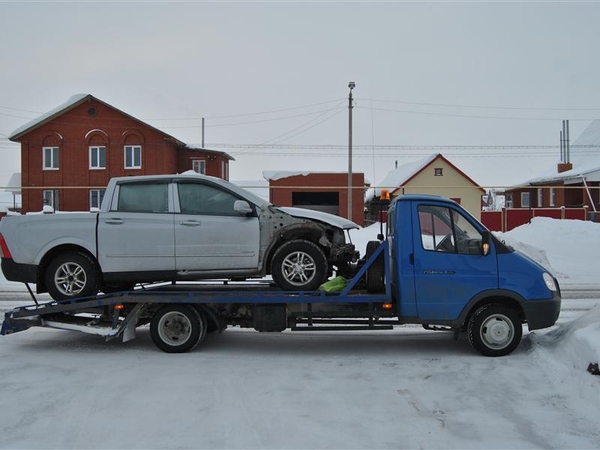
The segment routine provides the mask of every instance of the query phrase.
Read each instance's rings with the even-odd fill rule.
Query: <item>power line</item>
[[[346,108],[339,108],[339,103],[332,108],[324,112],[318,116],[301,125],[296,127],[291,130],[276,137],[266,141],[260,145],[264,146],[270,142],[275,141],[307,125],[312,122],[317,120],[324,116],[328,113],[337,109],[340,109],[336,113],[332,115],[304,130],[299,133],[293,135],[286,138],[285,140],[289,139],[298,135],[332,118]],[[345,99],[341,101],[345,103]],[[275,143],[270,145],[276,145]]]
[[[410,149],[415,150],[445,150],[449,149],[470,150],[480,150],[521,149],[559,149],[561,145],[529,144],[499,145],[403,145],[405,144],[395,145],[352,145],[355,149],[400,150]],[[206,146],[217,148],[247,148],[300,149],[317,149],[321,150],[332,149],[347,149],[347,145],[337,144],[283,144],[285,145],[270,144],[210,143]],[[591,144],[589,145],[571,145],[570,148],[600,148],[600,144]]]
[[[340,99],[330,100],[325,102],[315,103],[308,105],[301,106],[274,110],[268,111],[251,113],[231,115],[227,116],[211,116],[205,118],[209,119],[219,119],[240,117],[258,115],[269,114],[277,112],[281,112],[305,108],[327,104],[335,102],[339,102]]]
[[[600,108],[547,108],[525,107],[492,106],[471,105],[451,104],[430,103],[401,101],[395,100],[371,99],[360,98],[359,100],[367,100],[386,103],[397,103],[402,104],[426,106],[447,107],[462,108],[485,109],[517,110],[546,111],[600,111]]]
[[[421,115],[437,116],[463,118],[497,120],[512,120],[535,121],[557,121],[563,119],[551,118],[538,118],[516,117],[481,116],[477,115],[469,115],[457,114],[443,113],[419,111],[400,110],[381,108],[365,108],[358,106],[355,108],[364,109],[371,109],[375,111],[390,112]],[[594,118],[590,119],[580,118],[578,119],[568,119],[572,121],[590,121],[597,120]]]

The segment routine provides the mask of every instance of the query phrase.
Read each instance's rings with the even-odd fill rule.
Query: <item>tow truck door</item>
[[[485,257],[481,252],[482,236],[473,219],[462,211],[458,206],[441,203],[436,204],[415,203],[416,220],[413,229],[415,293],[418,317],[423,320],[451,320],[457,318],[468,301],[477,294],[485,290],[498,288],[498,273],[497,260],[493,247]]]

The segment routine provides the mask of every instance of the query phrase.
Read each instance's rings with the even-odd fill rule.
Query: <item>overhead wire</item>
[[[472,105],[450,104],[436,103],[414,102],[395,100],[371,99],[358,98],[357,100],[371,100],[371,102],[395,103],[404,104],[425,106],[448,107],[462,108],[485,109],[519,110],[544,111],[600,111],[600,108],[570,108],[526,107],[493,106]]]

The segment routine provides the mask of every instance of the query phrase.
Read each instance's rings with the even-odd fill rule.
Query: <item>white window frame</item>
[[[537,191],[537,207],[543,207],[543,190],[542,188],[538,188]]]
[[[43,147],[43,170],[59,170],[59,147]],[[47,150],[50,150],[49,157],[48,159],[47,155]]]
[[[97,208],[99,209],[101,205],[105,191],[105,189],[91,189],[89,192],[89,200],[90,210],[93,208]],[[98,203],[95,207],[93,204],[94,193],[96,193],[96,196]]]
[[[192,162],[192,170],[200,174],[206,175],[206,168],[207,164],[205,159],[193,159]]]
[[[221,178],[225,180],[227,180],[229,179],[228,162],[224,160],[222,160],[221,163]]]
[[[106,146],[89,146],[89,168],[93,170],[101,170],[106,169]],[[101,157],[100,159],[101,150],[103,150],[104,156],[104,165],[101,165]],[[96,166],[93,163],[94,152],[96,157]]]
[[[141,169],[142,165],[142,149],[141,145],[125,145],[124,148],[124,165],[125,169]],[[127,155],[130,150],[131,152],[131,164],[129,167],[127,164]],[[136,164],[136,152],[140,153],[139,154],[139,164]]]
[[[556,205],[556,190],[553,186],[551,189],[550,187],[550,191],[549,198],[550,196],[549,205],[555,207]]]
[[[507,194],[506,197],[506,208],[513,208],[513,194]]]
[[[521,207],[524,208],[529,208],[531,204],[531,197],[530,192],[521,192]]]
[[[57,188],[52,190],[42,190],[42,206],[48,205],[52,207],[56,211],[58,211],[60,206],[60,192]],[[46,199],[48,201],[46,204]]]

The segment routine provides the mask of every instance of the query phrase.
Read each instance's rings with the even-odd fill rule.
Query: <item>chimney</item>
[[[561,173],[572,169],[574,167],[570,161],[570,153],[569,130],[569,121],[562,120],[562,130],[560,134],[560,138],[561,158],[559,163],[557,166],[557,172]]]

